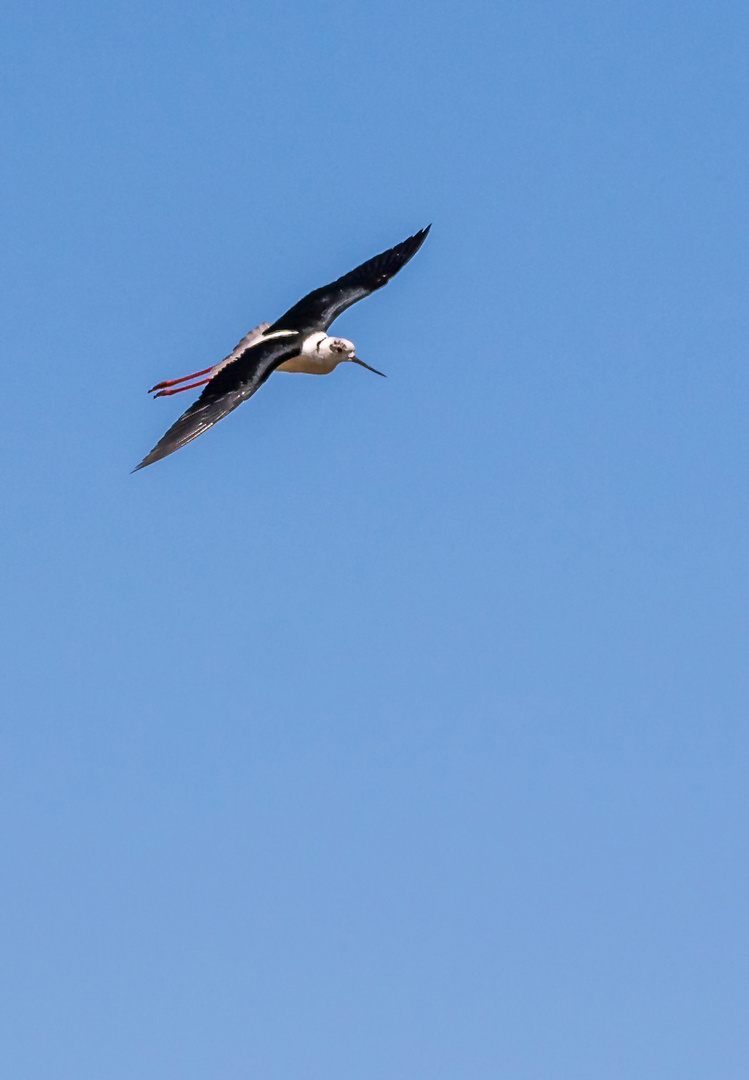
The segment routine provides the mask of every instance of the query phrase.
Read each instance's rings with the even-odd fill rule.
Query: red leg
[[[149,393],[169,387],[173,386],[177,384],[209,373],[213,370],[213,366],[209,367],[185,376],[175,379],[162,381],[156,384],[148,391]]]
[[[154,399],[163,396],[168,396],[200,386],[207,384],[210,380],[209,377],[196,382],[174,388],[175,389],[163,389],[154,394]]]

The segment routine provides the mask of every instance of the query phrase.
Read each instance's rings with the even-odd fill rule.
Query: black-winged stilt
[[[346,339],[330,337],[327,331],[334,319],[352,304],[385,285],[417,252],[430,230],[428,226],[408,239],[362,264],[339,279],[308,294],[273,324],[262,323],[249,332],[220,363],[177,379],[162,381],[150,389],[156,397],[167,396],[203,385],[204,389],[196,400],[170,428],[149,454],[136,467],[136,471],[170,454],[201,434],[251,396],[275,370],[324,374],[331,372],[340,362],[349,361],[382,375],[355,356],[355,345]]]

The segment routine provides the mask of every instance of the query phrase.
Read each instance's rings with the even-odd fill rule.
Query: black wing
[[[219,369],[205,387],[196,401],[183,413],[151,451],[132,471],[137,471],[184,446],[232,411],[256,391],[278,365],[300,351],[299,334],[289,334],[269,340],[258,340]]]
[[[295,330],[307,334],[317,331],[326,331],[335,318],[351,305],[387,283],[417,252],[432,226],[428,226],[413,236],[392,248],[372,258],[332,283],[310,293],[291,308],[270,327],[270,332],[281,330]]]

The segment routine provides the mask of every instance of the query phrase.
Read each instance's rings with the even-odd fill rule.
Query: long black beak
[[[387,377],[385,374],[370,366],[355,356],[352,356],[350,360],[372,372],[379,375],[383,377]]]

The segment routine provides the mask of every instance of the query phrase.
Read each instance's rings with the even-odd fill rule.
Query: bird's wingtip
[[[431,228],[431,223],[419,230],[391,250],[397,253],[407,261],[418,251],[424,242]]]
[[[426,226],[418,231],[410,238],[410,242],[415,244],[415,250],[419,249],[425,240],[431,229],[433,223],[430,223]]]

